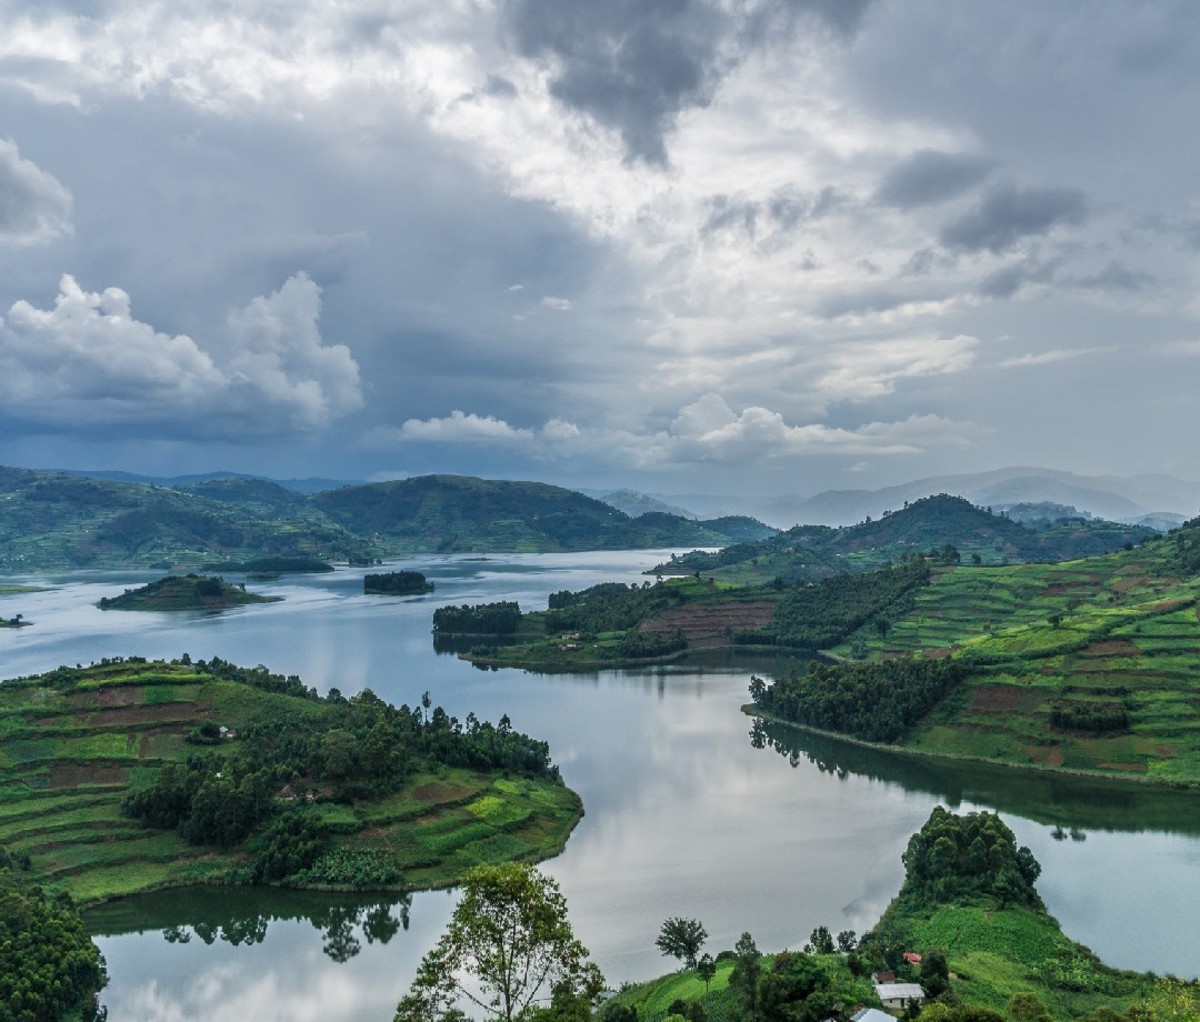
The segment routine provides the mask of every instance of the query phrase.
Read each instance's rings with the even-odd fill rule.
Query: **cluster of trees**
[[[260,830],[254,879],[279,880],[311,867],[325,848],[327,835],[316,820],[298,812],[285,812],[280,793],[302,804],[310,793],[341,800],[376,796],[397,790],[415,769],[444,765],[530,776],[557,776],[557,768],[551,765],[548,745],[514,730],[506,715],[495,725],[469,714],[463,723],[439,707],[431,709],[427,693],[419,708],[394,707],[367,690],[347,699],[334,689],[321,703],[319,713],[302,707],[276,709],[241,730],[235,743],[226,743],[224,754],[198,753],[163,767],[153,784],[130,792],[122,806],[126,814],[150,826],[175,830],[191,843],[232,847]],[[286,679],[255,669],[247,672],[266,687],[301,688],[299,679]],[[216,660],[216,672],[237,676],[245,670]]]
[[[1028,847],[1018,847],[1012,832],[997,814],[984,811],[958,815],[938,806],[923,827],[911,837],[902,859],[906,869],[906,878],[899,898],[918,905],[987,901],[1000,907],[1023,906],[1039,910],[1043,907],[1034,885],[1042,869]]]
[[[1128,731],[1132,721],[1130,709],[1126,703],[1109,700],[1059,702],[1051,709],[1050,722],[1052,727],[1062,730],[1102,734]]]
[[[782,720],[846,734],[869,741],[890,742],[898,739],[965,678],[968,670],[957,660],[950,658],[934,660],[910,657],[876,662],[830,664],[811,660],[806,671],[794,663],[788,673],[769,685],[757,676],[751,679],[750,694],[756,706],[766,714]]]
[[[364,593],[373,594],[405,595],[422,594],[434,591],[434,584],[429,582],[424,574],[416,571],[401,570],[393,572],[369,574],[364,575]]]
[[[433,631],[441,633],[508,635],[516,631],[521,617],[519,605],[516,601],[499,601],[493,603],[442,607],[435,610],[433,616]]]
[[[28,861],[19,861],[0,846],[0,1022],[37,1022],[71,1018],[89,1022],[97,1022],[102,1016],[97,996],[107,979],[104,962],[73,906],[65,897],[50,899],[28,874]]]
[[[652,585],[647,582],[643,584],[603,583],[578,592],[562,591],[551,594],[548,603],[549,609],[544,619],[547,633],[577,631],[594,635],[600,633],[633,629],[643,620],[685,602],[687,597],[684,587],[672,582],[657,582]]]
[[[619,649],[622,656],[631,659],[667,656],[687,648],[688,642],[682,631],[677,629],[669,632],[640,631],[633,629],[626,633],[619,643]]]
[[[862,626],[872,621],[883,632],[909,609],[916,591],[929,582],[929,566],[923,558],[915,557],[896,565],[865,573],[841,575],[811,583],[801,583],[783,596],[770,627],[758,632],[741,633],[734,639],[743,644],[775,644],[807,649],[820,649],[838,644]]]

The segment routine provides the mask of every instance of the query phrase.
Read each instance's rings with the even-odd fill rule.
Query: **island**
[[[231,561],[215,562],[204,564],[202,570],[207,571],[267,575],[277,575],[287,573],[327,573],[335,570],[331,564],[321,558],[298,556],[269,556],[254,558],[243,561]]]
[[[465,724],[439,708],[392,706],[366,690],[347,699],[335,690],[323,697],[297,679],[213,659],[192,662],[187,656],[171,662],[119,657],[0,684],[0,784],[6,795],[0,842],[12,855],[27,856],[44,886],[84,904],[164,887],[201,883],[270,883],[296,887],[407,890],[446,886],[474,863],[543,858],[559,851],[582,812],[578,797],[563,786],[545,744],[514,730],[505,716],[495,725],[471,717]]]
[[[15,628],[26,627],[32,624],[32,622],[26,621],[22,613],[18,613],[10,618],[6,618],[0,617],[0,628]]]
[[[279,602],[282,598],[247,592],[244,586],[234,586],[217,577],[209,577],[190,573],[185,576],[168,576],[135,589],[127,589],[118,597],[102,597],[97,605],[103,610],[160,611],[217,610],[249,604]]]
[[[421,595],[434,591],[434,584],[428,581],[425,575],[415,571],[402,570],[392,572],[368,574],[364,575],[364,594],[401,595]]]

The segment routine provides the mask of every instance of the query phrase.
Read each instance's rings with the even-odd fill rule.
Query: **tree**
[[[410,991],[398,1004],[394,1022],[444,1022],[465,1018],[460,1003],[483,1013],[485,1018],[509,1021],[530,1019],[539,1012],[538,999],[595,1001],[604,983],[598,968],[587,960],[588,951],[574,936],[566,917],[566,902],[555,881],[527,865],[510,863],[497,866],[481,865],[469,870],[462,880],[463,895],[442,938],[421,962]]]
[[[758,986],[762,968],[760,954],[750,932],[744,932],[734,947],[735,965],[729,976],[729,986],[741,1004],[747,1019],[754,1020],[758,1018]]]
[[[940,948],[934,947],[925,950],[922,956],[919,973],[920,981],[928,996],[932,998],[940,996],[949,986],[949,967],[946,955]],[[1021,1020],[1013,1019],[1013,1022],[1035,1022],[1035,1020]]]
[[[836,938],[838,951],[844,954],[847,954],[855,950],[857,939],[855,931],[853,929],[840,931]]]
[[[710,954],[705,953],[697,960],[696,970],[700,978],[704,981],[706,989],[706,995],[709,991],[710,983],[716,972],[716,963]]]
[[[663,922],[658,938],[654,941],[663,954],[681,959],[689,970],[696,968],[698,956],[708,935],[706,929],[698,920],[679,917],[671,917]]]
[[[805,950],[815,954],[833,954],[835,950],[834,940],[827,927],[823,926],[815,927],[810,936],[809,944]]]

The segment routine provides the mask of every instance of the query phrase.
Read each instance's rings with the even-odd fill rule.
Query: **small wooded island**
[[[281,599],[247,592],[243,586],[232,585],[219,578],[190,573],[185,576],[168,576],[135,589],[126,589],[122,595],[113,598],[103,597],[97,605],[103,610],[181,611],[186,610],[217,610],[235,606],[258,603],[277,602]]]
[[[434,591],[434,584],[428,581],[424,574],[416,571],[402,570],[392,572],[368,574],[364,576],[364,594],[401,595],[422,595]]]

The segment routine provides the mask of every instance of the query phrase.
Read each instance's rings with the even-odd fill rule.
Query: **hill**
[[[1067,560],[1116,550],[1158,534],[1153,529],[1088,519],[1071,519],[1063,523],[1032,527],[974,505],[960,497],[940,493],[904,505],[901,509],[850,527],[799,526],[759,542],[737,544],[715,553],[691,553],[654,569],[664,573],[705,572],[727,580],[747,582],[780,577],[786,581],[826,577],[841,572],[866,570],[919,553],[937,550],[946,558],[997,564]]]
[[[989,567],[944,564],[934,570],[929,584],[914,591],[909,606],[880,627],[862,627],[833,649],[837,656],[863,662],[821,668],[817,685],[795,670],[769,686],[759,708],[782,719],[922,753],[974,758],[1016,765],[1080,771],[1173,784],[1200,785],[1200,675],[1197,665],[1200,646],[1197,593],[1200,588],[1200,524],[1200,519],[1171,534],[1128,551],[1064,563]],[[908,673],[941,662],[956,664],[957,674],[948,684],[927,686],[919,704],[907,705],[904,719],[890,709],[893,695],[916,696]],[[825,697],[837,694],[836,706]]]
[[[269,597],[247,592],[244,587],[233,586],[218,578],[190,574],[182,577],[168,576],[135,589],[126,589],[121,595],[112,598],[102,597],[98,605],[103,610],[178,611],[189,610],[218,610],[241,605],[279,601],[280,597]]]
[[[671,514],[653,513],[634,519],[603,502],[566,489],[542,483],[484,479],[460,476],[433,475],[327,491],[310,497],[310,503],[351,533],[371,537],[392,551],[420,552],[487,551],[542,552],[600,549],[628,549],[686,545],[718,546],[727,541],[723,535]]]
[[[295,678],[271,674],[266,668],[243,669],[217,659],[192,663],[187,657],[171,663],[119,658],[82,668],[70,667],[0,684],[0,845],[31,864],[32,873],[51,892],[66,892],[83,904],[161,887],[211,882],[406,889],[445,885],[474,863],[542,858],[557,851],[582,811],[578,799],[559,782],[545,745],[515,731],[470,719],[464,726],[441,710],[389,706],[367,690],[347,700],[334,692],[322,699]]]
[[[268,555],[314,557],[324,560],[373,560],[375,551],[300,498],[295,499],[271,485],[237,480],[213,481],[193,493],[152,484],[85,478],[69,474],[0,467],[0,497],[5,512],[0,518],[0,572],[135,566],[169,570],[177,565],[192,567],[218,559],[246,560]]]

